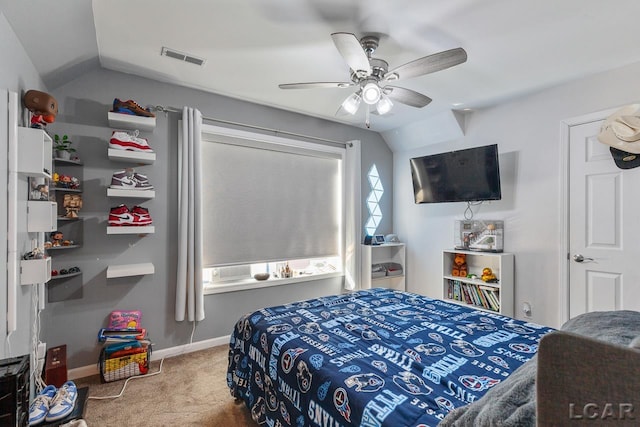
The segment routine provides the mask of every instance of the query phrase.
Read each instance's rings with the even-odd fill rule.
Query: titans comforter
[[[534,355],[540,338],[551,330],[545,327],[512,319],[501,315],[479,311],[414,294],[386,289],[371,289],[348,294],[326,297],[263,309],[244,316],[237,323],[231,337],[227,380],[233,396],[244,400],[258,424],[272,426],[312,426],[333,427],[353,425],[368,426],[435,426],[452,409],[475,401]]]

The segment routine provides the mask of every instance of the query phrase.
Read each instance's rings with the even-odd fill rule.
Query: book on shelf
[[[458,280],[449,279],[447,283],[447,298],[453,300],[462,302],[489,310],[499,312],[500,310],[499,290],[493,287],[470,283],[464,283]]]
[[[499,311],[500,307],[499,296],[497,293],[498,292],[495,288],[484,286],[479,286],[479,289],[483,292],[487,299],[490,307],[492,309],[495,311]]]

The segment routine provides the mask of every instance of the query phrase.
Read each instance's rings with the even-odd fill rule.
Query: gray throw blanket
[[[439,425],[441,427],[491,426],[518,427],[536,426],[536,394],[535,383],[537,364],[536,356],[519,368],[506,380],[498,384],[488,391],[481,399],[466,406],[458,408],[449,413]],[[640,312],[632,311],[609,311],[582,314],[566,322],[561,328],[562,330],[616,344],[627,346],[635,337],[640,336]]]

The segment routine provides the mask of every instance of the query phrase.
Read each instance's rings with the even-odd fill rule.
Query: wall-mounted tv
[[[410,159],[415,203],[432,203],[470,201],[501,200],[501,191],[497,144],[490,145],[419,157]]]

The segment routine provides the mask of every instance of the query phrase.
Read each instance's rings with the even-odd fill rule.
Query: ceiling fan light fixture
[[[387,113],[392,109],[393,105],[393,104],[390,99],[386,95],[382,94],[381,95],[380,99],[376,105],[377,110],[378,114],[383,115]]]
[[[376,82],[369,82],[365,84],[362,90],[362,97],[365,103],[372,105],[376,104],[380,100],[382,93],[381,89]]]
[[[342,108],[349,114],[354,115],[357,111],[360,105],[362,99],[357,91],[345,99],[342,104]]]

